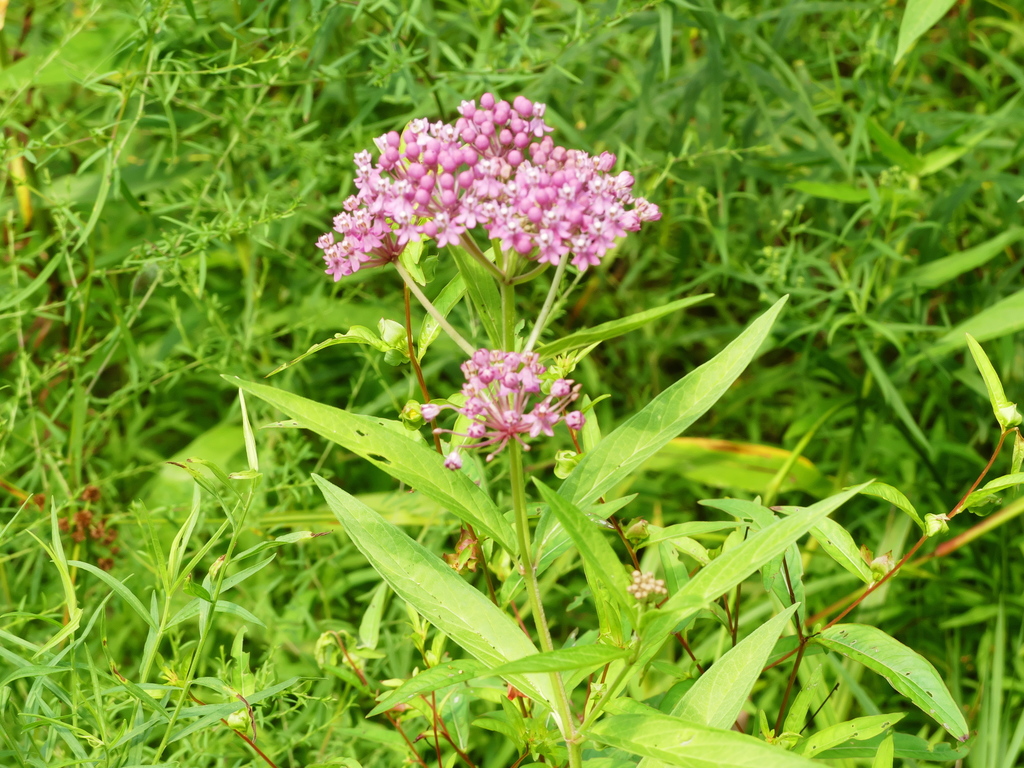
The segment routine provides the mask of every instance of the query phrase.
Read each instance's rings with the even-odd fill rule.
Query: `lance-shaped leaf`
[[[1021,414],[1017,411],[1016,404],[1007,399],[1001,382],[991,362],[981,346],[969,332],[966,336],[968,346],[985,384],[994,414],[1003,432],[1022,423]]]
[[[559,489],[559,493],[584,508],[593,503],[704,414],[727,390],[747,366],[761,347],[786,301],[785,296],[754,322],[719,354],[659,394],[646,406],[624,422],[587,453]]]
[[[592,667],[598,667],[629,655],[630,650],[602,644],[589,644],[554,650],[521,658],[490,670],[488,674],[505,677],[514,674],[570,671]]]
[[[442,560],[357,499],[314,473],[313,478],[322,492],[328,504],[352,541],[392,590],[435,626],[475,658],[491,668],[538,652],[536,647],[511,618],[460,577]],[[517,676],[511,680],[516,687],[531,697],[552,706],[554,698],[550,680],[545,676]]]
[[[437,502],[496,541],[510,551],[514,551],[514,532],[488,495],[465,474],[444,469],[442,456],[424,444],[406,437],[378,418],[355,414],[264,385],[245,381],[235,377],[225,377],[231,383],[271,404],[296,421],[299,426],[309,429],[344,447]]]
[[[885,678],[893,688],[908,698],[958,740],[965,741],[968,737],[968,728],[962,712],[950,694],[937,670],[924,657],[876,627],[858,624],[836,624],[815,637],[814,641],[831,650],[857,661]]]
[[[619,559],[597,525],[580,510],[553,490],[539,481],[534,481],[544,499],[550,506],[551,511],[576,545],[582,557],[606,586],[612,597],[628,614],[632,614],[635,603],[631,603],[627,590],[631,583]]]
[[[650,322],[710,298],[714,294],[703,294],[670,302],[662,306],[650,309],[598,325],[591,328],[573,333],[538,347],[537,352],[542,360],[546,359],[565,352],[599,343],[640,328]]]
[[[824,728],[811,735],[807,740],[800,744],[798,751],[803,755],[809,757],[817,757],[829,749],[851,740],[858,741],[869,739],[887,731],[904,717],[903,713],[865,716]]]
[[[623,480],[711,408],[743,371],[762,345],[786,300],[785,296],[754,322],[718,355],[669,387],[584,454],[581,461],[558,489],[559,494],[569,499],[579,508],[589,508],[604,494]],[[539,574],[568,549],[571,539],[560,526],[552,526],[543,540],[537,542],[541,556],[536,567]],[[512,578],[503,590],[503,599],[510,599],[521,586],[521,580]]]
[[[380,697],[378,705],[365,716],[373,717],[392,708],[397,705],[408,702],[417,696],[427,694],[452,685],[478,677],[487,670],[487,665],[473,659],[464,659],[456,661],[444,663],[425,670],[404,682],[397,688]]]
[[[933,762],[951,762],[963,759],[968,753],[968,748],[960,746],[954,747],[944,741],[933,744],[923,738],[909,734],[895,733],[892,737],[892,749],[888,754],[900,759]],[[817,756],[819,760],[868,759],[878,755],[885,748],[883,744],[889,737],[879,736],[864,740],[852,740],[832,748]],[[871,768],[877,768],[877,761]]]
[[[861,493],[885,500],[892,504],[908,515],[921,527],[922,531],[926,531],[926,527],[915,507],[903,493],[893,486],[877,481],[872,481]]]
[[[596,741],[675,766],[686,768],[811,768],[821,765],[779,747],[772,746],[754,737],[734,731],[714,729],[669,716],[646,713],[618,715],[605,718],[590,729],[588,735]]]
[[[866,482],[823,500],[755,532],[740,544],[728,550],[703,568],[659,609],[647,612],[641,622],[641,635],[646,649],[659,646],[677,623],[693,613],[695,605],[705,605],[716,600],[785,550],[835,510],[867,486]]]
[[[777,641],[782,630],[794,613],[796,606],[790,606],[745,638],[708,669],[684,695],[669,714],[685,720],[715,728],[728,729],[733,725],[756,682],[760,676],[767,660]]]

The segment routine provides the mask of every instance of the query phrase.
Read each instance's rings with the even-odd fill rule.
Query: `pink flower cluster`
[[[558,379],[552,382],[547,396],[543,394],[541,377],[547,372],[536,353],[514,353],[495,350],[479,349],[461,368],[466,379],[461,392],[466,398],[463,406],[427,404],[420,407],[424,419],[433,421],[444,408],[454,410],[471,421],[465,434],[437,428],[434,433],[448,433],[478,441],[464,446],[469,449],[494,448],[487,456],[488,461],[503,450],[510,440],[515,440],[526,450],[530,449],[523,437],[553,436],[553,429],[561,420],[574,431],[583,427],[586,417],[578,410],[565,413],[565,409],[579,396],[580,386],[569,379]],[[456,449],[446,456],[445,467],[456,470],[462,466],[462,457]]]
[[[416,119],[400,134],[395,130],[374,140],[380,153],[375,163],[367,150],[355,155],[357,193],[345,200],[344,211],[334,218],[334,232],[322,235],[316,242],[335,281],[360,269],[394,261],[408,243],[426,237],[435,239],[439,247],[459,243],[469,230],[482,226],[490,239],[500,239],[502,248],[542,262],[556,263],[568,253],[580,271],[597,264],[618,238],[661,216],[657,206],[632,195],[633,177],[627,172],[611,175],[616,157],[606,152],[595,158],[584,152],[556,146],[548,135],[553,129],[544,122],[545,106],[518,95],[510,105],[486,92],[479,102],[463,101],[455,125]]]

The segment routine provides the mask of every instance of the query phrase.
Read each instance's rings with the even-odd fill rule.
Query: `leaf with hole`
[[[444,459],[431,448],[403,435],[404,428],[382,419],[354,414],[316,402],[282,390],[232,377],[226,377],[232,384],[262,399],[296,420],[300,426],[311,430],[357,454],[394,477],[441,504],[510,551],[514,551],[514,533],[490,497],[464,473],[445,470]]]
[[[884,677],[894,689],[908,698],[958,740],[965,741],[969,734],[963,714],[946,687],[941,676],[931,663],[918,653],[876,627],[859,624],[836,624],[814,637],[813,641],[831,650],[856,661]]]

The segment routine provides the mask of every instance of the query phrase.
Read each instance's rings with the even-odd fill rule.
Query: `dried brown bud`
[[[96,486],[88,485],[83,491],[80,497],[81,500],[87,502],[95,502],[100,500],[101,496],[101,492]]]

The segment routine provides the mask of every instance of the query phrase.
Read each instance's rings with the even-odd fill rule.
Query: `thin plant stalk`
[[[542,651],[552,651],[554,647],[543,606],[539,585],[532,557],[528,517],[525,495],[525,480],[520,445],[512,441],[509,446],[510,468],[510,479],[518,547],[525,586],[536,626]],[[555,702],[569,754],[569,768],[579,768],[582,764],[582,750],[578,742],[570,705],[560,674],[552,671],[550,677],[555,693]]]
[[[464,250],[472,256],[494,277],[501,283],[508,282],[508,276],[484,255],[476,243],[469,235],[460,239],[459,244]]]
[[[476,351],[455,329],[430,301],[400,263],[395,261],[394,266],[407,287],[431,316],[452,339],[469,357]]]
[[[547,322],[548,317],[554,304],[568,261],[569,255],[567,254],[562,257],[557,266],[546,298],[530,336],[524,349],[525,352],[531,352]]]

